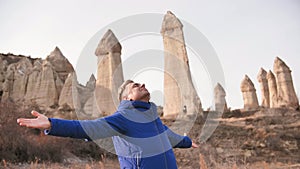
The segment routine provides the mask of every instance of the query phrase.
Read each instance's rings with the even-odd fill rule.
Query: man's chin
[[[148,100],[149,101],[151,97],[150,98],[150,93],[145,94],[142,98],[144,100]]]

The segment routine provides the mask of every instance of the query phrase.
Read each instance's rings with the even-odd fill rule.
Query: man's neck
[[[146,99],[134,100],[131,99],[131,101],[139,101],[149,103],[149,99]]]
[[[149,100],[147,99],[148,100],[144,99],[146,100],[141,99],[143,100],[135,100],[138,101],[149,103]]]

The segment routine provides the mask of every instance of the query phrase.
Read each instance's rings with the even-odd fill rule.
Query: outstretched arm
[[[32,111],[31,114],[37,118],[32,119],[30,118],[21,118],[17,119],[17,123],[21,126],[24,126],[30,128],[46,129],[50,129],[51,128],[51,124],[49,120],[48,121],[48,117],[44,115],[39,113],[36,111]]]
[[[189,137],[185,136],[182,136],[175,133],[166,126],[164,125],[166,131],[169,139],[171,143],[173,148],[190,148],[190,147],[194,148],[198,148],[198,145],[192,141]]]
[[[77,120],[73,120],[53,119],[49,118],[46,116],[35,111],[32,111],[31,114],[37,118],[21,118],[17,119],[17,123],[21,126],[24,126],[30,128],[36,128],[44,130],[45,134],[63,137],[67,137],[83,139],[91,140],[87,134],[82,127],[79,121]]]
[[[63,137],[68,137],[81,139],[94,140],[113,136],[117,135],[122,132],[122,127],[118,123],[118,116],[109,116],[105,118],[101,118],[93,120],[69,120],[50,118],[46,117],[46,116],[35,111],[32,111],[32,115],[36,117],[32,119],[30,118],[21,118],[16,120],[19,125],[31,128],[35,128],[44,129],[46,134]]]

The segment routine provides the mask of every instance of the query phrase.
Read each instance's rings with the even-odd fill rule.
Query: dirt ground
[[[216,115],[210,114],[211,118],[206,121],[206,118],[210,113],[217,113],[215,112],[204,112],[205,116],[196,120],[193,127],[188,134],[195,141],[201,146],[197,149],[174,149],[176,155],[179,168],[185,169],[204,168],[281,168],[300,168],[300,112],[295,110],[279,108],[276,109],[263,109],[255,111],[245,112],[239,110],[223,113],[219,119]],[[199,138],[205,121],[210,125],[217,125],[216,129],[206,142],[200,143]],[[173,122],[166,121],[170,126]],[[181,123],[186,123],[189,121],[184,121]]]
[[[213,169],[217,168],[228,169],[290,169],[300,169],[300,112],[295,110],[285,109],[262,109],[256,111],[244,112],[240,110],[236,110],[224,113],[219,117],[215,116],[216,112],[204,112],[204,117],[198,117],[189,131],[187,135],[193,139],[200,147],[195,149],[174,149],[179,169],[195,169],[199,168],[204,169]],[[0,168],[19,168],[28,169],[44,168],[51,169],[56,168],[60,169],[65,168],[72,168],[77,169],[81,168],[90,169],[97,168],[104,169],[119,169],[119,164],[117,159],[104,159],[104,161],[96,161],[90,160],[76,160],[60,163],[34,162],[28,163],[13,164],[2,161]],[[217,125],[212,135],[204,142],[200,142],[200,136],[205,122],[209,126]],[[179,132],[183,125],[187,123],[191,123],[191,119],[182,119],[176,123],[172,120],[163,120],[166,125],[177,128]],[[213,117],[208,119],[206,117]]]

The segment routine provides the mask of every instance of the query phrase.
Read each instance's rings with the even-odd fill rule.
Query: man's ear
[[[124,95],[125,100],[131,100],[131,98],[130,93],[128,94],[125,96]]]
[[[131,99],[127,96],[125,96],[124,95],[123,100],[129,100]]]
[[[128,100],[133,101],[130,97],[126,96],[125,100]]]

